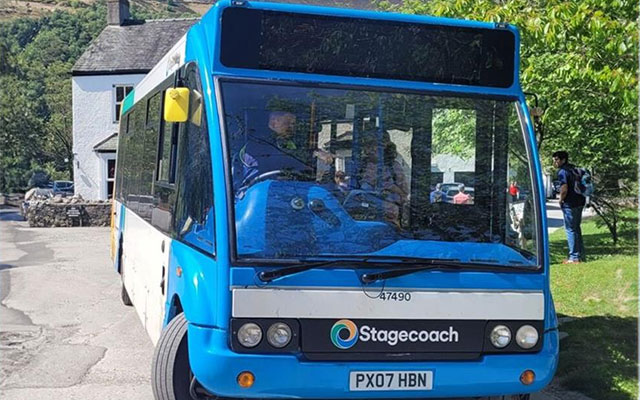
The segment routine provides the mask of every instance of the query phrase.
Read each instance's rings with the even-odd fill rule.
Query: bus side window
[[[159,108],[149,112],[158,116],[159,122],[158,126],[159,132],[159,137],[157,143],[157,161],[155,171],[155,182],[153,191],[154,201],[154,207],[151,214],[151,224],[166,233],[172,233],[172,223],[176,199],[175,176],[179,124],[167,122],[161,117],[163,107],[164,91],[158,93],[159,96],[158,101],[154,106]]]
[[[131,113],[129,113],[126,118],[127,118],[126,123],[125,134],[122,139],[123,141],[123,152],[121,156],[119,156],[123,161],[123,180],[122,199],[121,199],[124,204],[127,204],[127,199],[129,194],[131,190],[131,167],[130,163],[131,153],[131,142],[132,128]]]
[[[189,119],[181,125],[180,134],[178,142],[178,177],[177,181],[178,193],[175,221],[175,230],[180,240],[200,249],[209,254],[214,254],[215,248],[213,192],[211,155],[209,145],[209,137],[203,100],[203,94],[197,68],[193,63],[186,68],[186,85],[190,90]]]
[[[130,132],[128,136],[129,140],[127,147],[129,151],[127,159],[127,164],[131,166],[131,170],[129,174],[130,178],[126,200],[127,207],[139,215],[143,215],[145,211],[141,203],[145,202],[144,193],[143,180],[144,175],[143,171],[144,137],[144,109],[136,107],[134,107],[130,113],[129,130]]]
[[[175,184],[176,159],[178,131],[178,123],[168,122],[164,121],[161,121],[160,134],[160,141],[159,158],[157,166],[156,180],[170,184]],[[162,94],[162,98],[164,98],[164,91]]]
[[[129,115],[127,115],[120,125],[117,158],[116,183],[117,191],[116,195],[116,199],[122,203],[124,203],[124,198],[126,192],[124,188],[124,176],[125,178],[124,169],[127,165],[124,163],[124,159],[126,156],[126,147],[125,145],[128,132],[127,131],[128,127]]]
[[[146,102],[144,128],[141,133],[143,134],[143,149],[140,162],[141,166],[140,171],[139,197],[138,214],[147,221],[151,222],[152,212],[155,207],[154,203],[153,184],[155,172],[155,164],[157,151],[159,120],[159,112],[153,112],[160,109],[160,94],[159,92],[152,95]]]

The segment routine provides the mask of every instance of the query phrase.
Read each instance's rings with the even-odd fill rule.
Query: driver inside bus
[[[268,131],[249,135],[247,142],[240,150],[238,157],[242,165],[243,180],[241,186],[246,186],[262,175],[274,171],[281,171],[282,175],[299,175],[313,177],[312,158],[316,156],[319,161],[327,164],[332,162],[333,158],[329,153],[311,150],[306,143],[300,142],[296,134],[296,127],[297,119],[295,114],[285,111],[271,111],[268,118]]]
[[[299,149],[293,138],[295,131],[296,117],[293,113],[277,111],[269,114],[268,126],[269,130],[266,134],[260,132],[250,135],[246,143],[240,150],[238,157],[242,164],[243,186],[261,174],[271,171],[290,168],[296,170],[304,170],[306,166],[304,155]]]

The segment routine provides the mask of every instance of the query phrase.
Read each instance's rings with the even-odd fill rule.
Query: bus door
[[[159,338],[164,318],[166,297],[166,275],[168,267],[169,257],[169,249],[170,239],[163,233],[153,228],[149,227],[145,241],[150,245],[143,247],[139,247],[136,255],[139,261],[138,266],[138,272],[142,272],[140,281],[144,281],[145,286],[144,301],[144,321],[145,327],[154,345]]]

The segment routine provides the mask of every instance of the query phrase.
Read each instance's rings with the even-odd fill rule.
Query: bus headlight
[[[497,325],[492,331],[490,335],[490,340],[493,346],[497,348],[504,348],[510,343],[511,339],[511,331],[507,326],[503,325]]]
[[[538,331],[534,327],[530,325],[524,325],[519,328],[516,334],[516,342],[521,348],[526,349],[531,349],[537,344],[539,337]]]
[[[292,333],[291,328],[287,324],[280,322],[271,325],[267,332],[267,339],[270,344],[274,347],[278,348],[282,348],[286,346],[291,341]]]
[[[253,323],[244,323],[238,331],[237,336],[239,343],[243,346],[249,348],[257,346],[260,342],[262,338],[262,330],[257,324]]]

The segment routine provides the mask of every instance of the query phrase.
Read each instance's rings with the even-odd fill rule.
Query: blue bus
[[[526,399],[552,381],[558,360],[557,321],[549,287],[549,261],[541,171],[531,119],[519,81],[519,34],[511,25],[376,12],[260,2],[222,0],[181,38],[124,101],[120,126],[112,238],[114,264],[122,279],[122,301],[134,307],[156,348],[151,371],[155,399],[258,398],[357,399],[394,398],[477,398]]]

